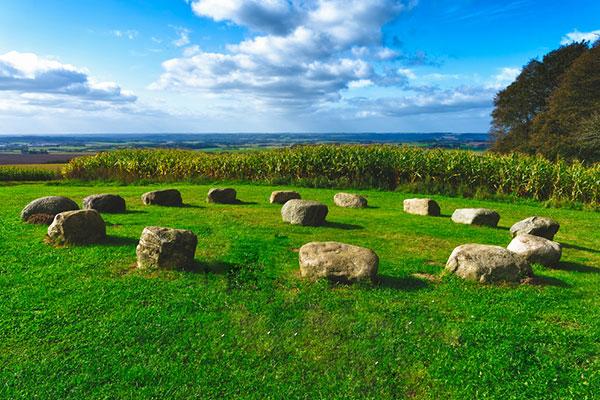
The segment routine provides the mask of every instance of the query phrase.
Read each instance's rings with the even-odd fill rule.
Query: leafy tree
[[[586,143],[580,135],[586,132],[589,139],[590,128],[592,140],[595,121],[594,116],[600,109],[600,40],[592,48],[576,59],[564,74],[559,85],[549,97],[547,109],[535,118],[533,125],[532,145],[538,152],[551,159],[559,157],[570,159],[585,156],[583,160],[588,161],[598,158],[598,154],[590,154],[590,149],[585,149]]]
[[[524,66],[521,72],[514,82],[495,96],[495,108],[492,114],[492,125],[490,133],[494,139],[492,150],[500,152],[518,151],[528,153],[535,153],[536,149],[531,140],[534,119],[540,114],[547,110],[549,97],[558,86],[565,71],[570,67],[572,63],[588,50],[587,43],[581,42],[563,46],[545,55],[541,62],[534,59]]]
[[[591,162],[600,162],[600,112],[597,112],[581,123],[577,146],[579,150],[579,158]]]

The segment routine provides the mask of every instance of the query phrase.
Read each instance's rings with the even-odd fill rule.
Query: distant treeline
[[[225,180],[247,181],[317,187],[341,187],[395,189],[400,188],[432,193],[456,194],[470,196],[480,194],[509,195],[540,200],[551,200],[598,204],[600,200],[600,165],[586,167],[580,163],[551,162],[544,158],[515,154],[503,155],[456,150],[428,149],[408,146],[381,145],[318,145],[249,152],[223,153],[206,153],[182,150],[121,150],[73,159],[66,167],[65,176],[72,179],[91,180],[107,180],[125,182],[145,181],[160,182],[188,180],[194,181]]]
[[[515,151],[531,154],[540,154],[552,160],[559,158],[570,160],[577,159],[590,163],[600,162],[600,40],[591,46],[585,42],[575,43],[561,47],[545,55],[541,61],[534,59],[524,66],[520,74],[512,84],[497,94],[495,101],[495,108],[492,114],[493,120],[490,132],[495,141],[491,149],[503,153]]]

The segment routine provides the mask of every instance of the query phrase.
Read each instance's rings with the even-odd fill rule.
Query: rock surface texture
[[[311,242],[301,247],[299,253],[299,259],[301,276],[310,279],[326,278],[335,281],[346,281],[350,282],[365,279],[375,279],[377,275],[379,258],[372,250],[365,248],[337,242]]]
[[[84,244],[97,243],[106,239],[106,231],[105,222],[97,211],[93,210],[77,210],[63,212],[56,215],[53,222],[48,228],[48,236],[51,241],[60,244]]]
[[[87,197],[83,199],[83,209],[93,209],[99,212],[104,213],[124,213],[126,210],[126,205],[125,201],[121,196],[110,194],[94,194]]]
[[[270,199],[270,203],[273,204],[284,204],[288,201],[294,199],[301,199],[301,198],[300,194],[294,191],[273,191],[271,194]]]
[[[207,202],[212,203],[229,204],[233,204],[238,202],[237,197],[236,199],[237,194],[236,190],[232,188],[213,188],[208,191]]]
[[[405,199],[403,202],[404,212],[411,214],[426,216],[439,216],[441,212],[440,207],[437,202],[431,199],[425,198],[417,198],[413,199]]]
[[[543,237],[552,241],[560,226],[558,222],[550,218],[536,216],[532,216],[516,223],[510,228],[510,232],[513,238],[521,234],[528,234]]]
[[[476,225],[481,225],[485,226],[496,227],[500,219],[500,215],[496,211],[488,209],[482,208],[465,208],[461,209],[456,209],[453,213],[451,219],[456,223]]]
[[[348,193],[337,193],[334,197],[334,202],[337,206],[341,207],[350,208],[363,208],[367,207],[367,199],[361,195]]]
[[[138,268],[147,269],[177,269],[189,267],[193,264],[195,252],[197,244],[197,237],[193,232],[186,230],[158,227],[146,227],[143,231],[136,249]]]
[[[281,210],[283,221],[291,223],[291,224],[309,226],[320,226],[325,223],[325,219],[328,213],[328,209],[326,205],[315,201],[293,199],[284,204]]]
[[[142,195],[142,200],[143,204],[148,205],[155,205],[166,206],[179,207],[183,205],[181,194],[178,190],[174,189],[165,189],[167,190],[162,190],[147,192]]]
[[[60,196],[49,196],[47,197],[39,198],[29,203],[21,212],[21,219],[26,221],[35,214],[45,214],[54,216],[62,212],[67,211],[78,210],[79,208],[76,202],[68,198]]]
[[[453,273],[464,279],[476,281],[483,283],[489,283],[505,281],[508,282],[518,282],[523,279],[533,275],[531,268],[524,258],[503,247],[477,244],[466,244],[456,247],[453,251],[448,260],[445,268],[448,272]]]
[[[549,267],[555,266],[559,263],[562,253],[561,245],[558,243],[542,237],[529,234],[520,234],[513,239],[508,246],[507,249],[522,256],[530,263],[537,263]]]

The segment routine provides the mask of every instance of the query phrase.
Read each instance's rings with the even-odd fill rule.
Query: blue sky
[[[512,81],[524,63],[570,41],[600,37],[600,1],[565,1],[303,0],[57,0],[53,1],[3,0],[0,9],[0,133],[159,132],[428,132],[432,131],[487,132],[493,95]]]

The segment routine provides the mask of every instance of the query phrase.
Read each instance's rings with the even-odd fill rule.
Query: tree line
[[[492,115],[492,125],[490,130],[493,140],[492,150],[500,153],[519,152],[530,154],[540,154],[552,160],[559,159],[573,160],[578,159],[587,163],[600,162],[600,39],[593,44],[586,42],[578,42],[562,46],[546,54],[541,60],[533,59],[526,64],[514,82],[496,95]]]

